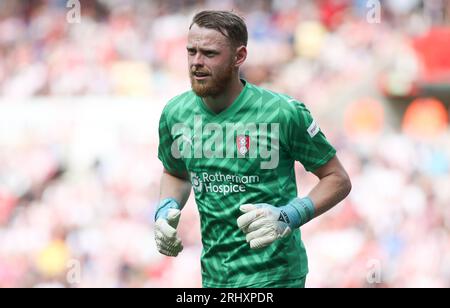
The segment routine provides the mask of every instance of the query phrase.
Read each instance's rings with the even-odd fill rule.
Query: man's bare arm
[[[336,156],[335,156],[326,164],[313,172],[320,180],[320,181],[311,191],[308,196],[313,202],[315,209],[314,216],[316,217],[324,213],[341,201],[350,193],[352,187],[350,179],[347,173]]]
[[[175,175],[170,174],[167,170],[164,170],[161,180],[160,191],[160,200],[163,200],[167,198],[174,198],[179,204],[183,208],[189,197],[191,190],[191,184],[188,178],[187,174]]]

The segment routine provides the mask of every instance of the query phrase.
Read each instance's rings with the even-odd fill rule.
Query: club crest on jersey
[[[236,142],[238,153],[243,156],[244,156],[249,152],[250,146],[250,137],[246,135],[238,135],[237,138]]]

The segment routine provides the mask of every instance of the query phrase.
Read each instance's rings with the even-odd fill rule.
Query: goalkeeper
[[[164,167],[161,183],[160,203],[155,212],[155,238],[158,251],[168,256],[176,256],[184,249],[176,230],[181,212],[193,188],[200,217],[203,250],[201,257],[202,283],[204,287],[304,287],[308,268],[307,256],[301,237],[300,226],[330,209],[347,196],[351,188],[349,177],[337,158],[335,149],[330,144],[304,104],[290,97],[263,89],[240,78],[239,69],[247,57],[247,29],[243,19],[231,12],[219,11],[202,11],[194,17],[188,33],[187,52],[191,90],[172,99],[165,107],[160,117],[158,156]],[[296,160],[321,180],[306,196],[298,197],[294,165]],[[243,131],[229,132],[230,123],[248,128]]]

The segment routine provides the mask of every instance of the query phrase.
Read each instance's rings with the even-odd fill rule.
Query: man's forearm
[[[314,218],[324,213],[333,207],[338,203],[344,199],[349,193],[351,189],[351,182],[346,174],[342,174],[332,173],[322,178],[318,184],[312,189],[308,196],[312,200],[315,209],[314,214]]]
[[[191,190],[191,184],[189,180],[174,176],[170,174],[166,171],[164,171],[161,179],[160,192],[160,200],[163,200],[167,198],[174,198],[179,204],[183,208],[189,197]]]

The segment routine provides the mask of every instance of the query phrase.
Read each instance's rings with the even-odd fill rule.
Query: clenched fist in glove
[[[254,204],[244,204],[239,208],[244,214],[240,216],[237,220],[238,227],[246,234],[246,239],[252,249],[256,249],[268,246],[277,239],[287,237],[294,229],[298,228],[313,218],[314,214],[314,206],[310,198],[295,198],[285,206],[277,207],[266,203]]]
[[[159,205],[155,214],[155,238],[158,251],[163,254],[169,256],[177,256],[179,252],[181,252],[183,248],[181,241],[177,235],[176,229],[181,215],[180,207],[176,200],[171,198],[162,200]]]

